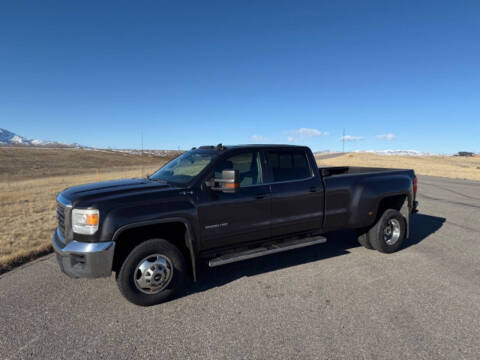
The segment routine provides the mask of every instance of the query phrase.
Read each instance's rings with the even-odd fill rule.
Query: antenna
[[[342,145],[342,153],[346,152],[345,151],[345,127],[343,130]]]

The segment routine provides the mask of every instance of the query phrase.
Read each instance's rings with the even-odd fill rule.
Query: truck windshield
[[[152,180],[163,181],[181,186],[187,184],[195,178],[212,160],[216,156],[215,152],[209,151],[192,150],[184,153],[178,157],[169,162],[148,178]]]

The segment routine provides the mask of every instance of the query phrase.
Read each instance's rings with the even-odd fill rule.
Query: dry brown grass
[[[55,209],[55,197],[63,189],[70,186],[91,182],[122,178],[140,177],[142,169],[141,167],[134,169],[128,168],[121,170],[100,172],[97,177],[96,172],[92,174],[74,175],[19,181],[11,183],[0,183],[0,211],[2,215],[0,221],[0,226],[2,230],[0,234],[0,273],[18,264],[51,251],[51,235],[56,226]],[[151,173],[158,168],[146,168],[146,170]]]
[[[118,153],[108,151],[102,152],[66,149],[8,149],[2,148],[0,152],[0,274],[14,266],[51,251],[51,234],[56,226],[55,211],[55,197],[63,189],[70,186],[86,183],[113,179],[139,177],[153,172],[161,166],[168,159],[151,156],[143,156]]]
[[[0,147],[0,182],[12,182],[20,180],[58,176],[65,176],[82,173],[91,174],[97,171],[104,172],[107,168],[108,171],[119,170],[123,170],[128,167],[136,169],[142,166],[148,167],[154,167],[164,162],[166,158],[145,154],[142,156],[138,155],[107,150],[98,151],[79,149],[20,148],[10,147]]]
[[[366,153],[350,153],[334,158],[317,160],[319,166],[358,166],[377,167],[414,169],[416,174],[425,175],[474,180],[480,180],[480,156],[472,157],[436,156],[391,156]]]

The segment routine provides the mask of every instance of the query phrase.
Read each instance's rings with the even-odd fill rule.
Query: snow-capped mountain
[[[381,155],[387,155],[408,156],[427,156],[448,155],[446,154],[439,154],[435,153],[423,152],[415,150],[392,150],[389,149],[385,150],[355,150],[351,152],[356,153],[369,153]],[[315,152],[316,155],[320,155],[337,154],[335,153],[341,154],[341,152],[325,150],[327,151],[323,151]]]
[[[429,156],[440,155],[438,154],[418,151],[416,150],[378,150],[380,151],[368,150],[365,151],[361,150],[357,150],[353,152],[356,152],[373,153],[381,155],[390,155],[411,156]]]
[[[16,134],[5,129],[0,128],[0,146],[22,146],[45,147],[83,147],[78,144],[68,144],[59,142],[51,141],[47,141],[35,139],[29,139],[22,136]]]

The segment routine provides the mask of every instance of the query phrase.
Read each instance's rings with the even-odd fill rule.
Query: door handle
[[[315,186],[311,186],[313,187],[310,187],[309,191],[312,192],[316,192],[317,190]]]
[[[256,199],[261,199],[265,198],[265,194],[261,193],[257,194],[255,196]]]

